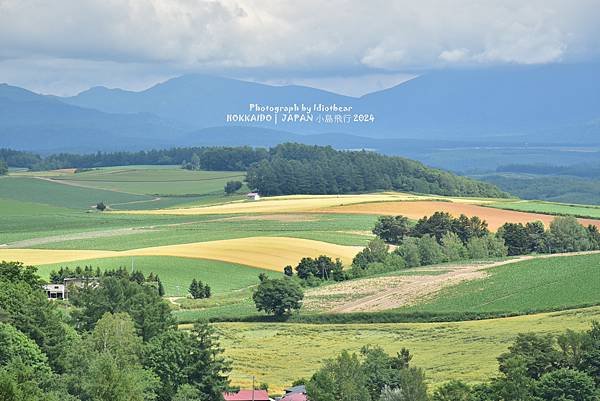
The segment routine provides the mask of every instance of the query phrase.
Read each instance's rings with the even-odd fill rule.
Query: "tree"
[[[124,312],[128,313],[134,321],[137,333],[146,341],[175,324],[168,305],[162,298],[155,289],[149,286],[138,284],[125,278],[108,276],[101,279],[97,287],[89,286],[72,293],[70,301],[77,309],[72,314],[75,321],[80,328],[86,330],[92,330],[99,319],[107,312],[115,313]]]
[[[161,280],[156,276],[157,285],[157,289],[159,296],[163,297],[165,294],[165,293],[164,287]]]
[[[192,340],[189,333],[175,329],[170,329],[163,332],[151,339],[145,347],[143,354],[143,363],[144,367],[154,372],[160,380],[160,387],[157,393],[159,401],[170,401],[178,392],[181,386],[187,383],[188,377],[186,369],[191,363],[190,358],[192,346]]]
[[[0,176],[7,175],[8,173],[8,166],[6,162],[4,160],[0,159]]]
[[[243,185],[241,181],[228,181],[225,186],[224,189],[225,193],[229,195],[234,193],[240,189],[241,189],[242,185]]]
[[[548,235],[548,243],[550,252],[569,252],[590,250],[592,248],[588,232],[585,227],[580,224],[579,223],[576,218],[570,216],[568,217],[556,217],[550,224]]]
[[[489,234],[488,225],[485,220],[481,220],[478,216],[474,216],[470,218],[463,214],[461,214],[457,219],[452,220],[452,232],[456,233],[463,243],[464,245],[472,238],[479,237],[477,238],[488,236]]]
[[[284,275],[289,276],[287,277],[292,277],[293,275],[293,267],[290,265],[288,265],[284,267]]]
[[[374,234],[387,243],[392,244],[400,244],[404,238],[410,234],[411,228],[410,222],[408,218],[403,216],[380,216],[377,221],[372,233]]]
[[[6,319],[16,328],[33,340],[47,356],[52,369],[58,372],[64,371],[64,358],[70,343],[75,335],[72,329],[67,326],[63,319],[63,314],[58,311],[56,303],[49,303],[45,293],[41,287],[40,279],[36,274],[36,267],[26,266],[18,262],[0,262],[0,307]]]
[[[374,263],[381,263],[385,261],[387,257],[389,249],[388,245],[380,238],[376,238],[368,242],[366,247],[355,256],[352,263],[354,267],[359,267],[363,269],[367,269],[369,264]]]
[[[82,398],[97,401],[148,401],[154,399],[154,391],[158,384],[158,380],[150,371],[143,369],[140,360],[142,345],[142,339],[137,336],[134,323],[129,315],[125,313],[112,314],[107,312],[97,323],[90,336],[86,338],[79,348],[73,348],[73,366],[78,367],[70,372],[72,382],[77,382]]]
[[[367,377],[356,354],[350,354],[345,351],[336,358],[325,361],[322,368],[315,373],[306,385],[308,399],[318,401],[371,401],[372,399],[367,389]]]
[[[189,292],[193,299],[198,299],[205,298],[205,287],[202,281],[197,280],[194,278],[191,283],[189,288]],[[209,291],[210,293],[210,289],[209,287]]]
[[[253,297],[257,310],[272,314],[279,317],[291,314],[292,312],[301,308],[301,302],[304,296],[302,289],[297,283],[289,279],[270,279],[261,282],[254,292]]]
[[[398,387],[386,386],[383,389],[379,398],[380,401],[428,401],[429,399],[427,395],[427,387],[424,381],[424,376],[422,370],[415,368],[411,368],[400,371],[400,382]]]
[[[421,265],[421,260],[419,248],[419,243],[417,238],[411,237],[407,237],[403,242],[394,252],[401,256],[404,260],[407,267],[416,267]]]
[[[521,358],[527,371],[528,376],[537,380],[544,374],[560,367],[562,358],[559,351],[555,347],[555,338],[551,335],[541,335],[533,333],[522,334],[518,334],[513,344],[509,347],[508,352],[501,354],[498,358],[500,372],[506,372],[509,366],[508,362],[516,357]]]
[[[521,223],[506,223],[497,230],[497,236],[503,239],[508,249],[508,255],[512,256],[529,253],[530,249],[530,242],[527,230]]]
[[[444,253],[442,248],[436,240],[435,238],[430,235],[426,234],[417,240],[419,252],[420,260],[420,265],[431,265],[440,263],[444,262]]]
[[[583,372],[564,368],[544,374],[539,381],[536,387],[536,392],[539,397],[544,400],[585,401],[597,401],[597,394],[593,379]]]
[[[229,362],[222,357],[223,350],[219,345],[217,336],[212,328],[205,324],[196,324],[191,332],[182,331],[174,329],[167,330],[151,340],[144,351],[144,366],[154,372],[160,380],[160,388],[157,393],[159,401],[182,400],[216,400],[221,399],[221,393],[228,385],[228,374],[231,369]]]
[[[432,216],[420,218],[412,231],[412,235],[419,237],[427,235],[433,236],[439,243],[444,235],[445,234],[453,230],[454,220],[450,214],[446,212],[435,212]]]
[[[191,344],[190,363],[187,368],[188,382],[200,391],[203,400],[222,400],[222,393],[228,388],[229,382],[228,375],[231,370],[231,363],[223,357],[224,350],[220,346],[218,337],[214,328],[206,323],[196,323],[191,333]]]
[[[467,255],[467,251],[462,241],[457,234],[453,232],[449,232],[444,235],[441,242],[442,246],[442,250],[444,254],[446,261],[456,261],[464,259]]]
[[[474,237],[467,242],[466,247],[468,255],[470,259],[484,259],[489,257],[488,242],[486,238]]]
[[[432,401],[472,401],[474,398],[471,392],[470,386],[463,382],[458,380],[453,380],[448,382],[437,388],[434,392],[432,397]]]
[[[96,209],[100,211],[104,211],[108,208],[107,207],[104,203],[104,202],[100,201],[102,202],[97,203],[96,208]]]
[[[203,286],[203,298],[210,298],[212,293],[211,291],[211,287],[207,284]]]

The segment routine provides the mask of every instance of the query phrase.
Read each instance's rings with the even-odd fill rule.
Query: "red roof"
[[[283,397],[280,401],[307,401],[307,395],[302,393],[292,393]]]
[[[236,393],[229,393],[225,392],[223,394],[225,401],[269,401],[270,399],[266,390],[241,390]],[[254,393],[254,399],[253,396],[253,391]]]

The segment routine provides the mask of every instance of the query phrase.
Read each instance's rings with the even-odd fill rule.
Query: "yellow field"
[[[490,201],[483,199],[455,198],[447,198],[439,196],[425,196],[394,192],[356,195],[300,195],[280,196],[265,198],[259,201],[239,201],[216,205],[197,207],[151,210],[140,210],[112,212],[111,213],[146,214],[179,215],[224,214],[265,213],[290,213],[320,211],[327,208],[369,202],[379,202],[425,200],[445,200],[460,203],[485,203]]]
[[[589,329],[592,320],[600,319],[600,307],[585,309],[500,319],[444,323],[370,324],[322,325],[246,323],[221,323],[216,325],[222,336],[222,343],[228,356],[233,360],[232,384],[248,388],[254,375],[257,381],[270,383],[270,390],[279,391],[301,377],[307,378],[319,368],[324,360],[338,355],[342,350],[358,352],[363,345],[379,345],[392,355],[404,347],[409,348],[414,357],[412,364],[425,368],[429,383],[434,386],[451,379],[461,379],[472,383],[484,381],[497,374],[497,364],[496,357],[507,349],[518,332],[559,333],[569,328],[576,330]]]
[[[124,251],[65,250],[25,249],[0,249],[0,260],[17,260],[27,264],[47,264],[108,257],[133,256],[169,256],[217,260],[280,271],[288,264],[295,265],[303,257],[310,256],[314,257],[325,254],[333,258],[340,258],[344,263],[349,264],[362,247],[337,245],[324,242],[304,239],[283,237],[253,237],[236,239],[193,243],[142,248]]]

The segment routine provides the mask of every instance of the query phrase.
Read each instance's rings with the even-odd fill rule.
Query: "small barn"
[[[257,201],[261,198],[260,197],[259,193],[255,192],[251,192],[246,195],[246,196],[248,200]]]

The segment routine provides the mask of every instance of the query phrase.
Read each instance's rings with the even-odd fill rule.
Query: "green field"
[[[76,209],[89,209],[101,201],[107,204],[151,200],[150,196],[125,193],[92,188],[86,188],[70,185],[66,185],[31,177],[13,177],[9,176],[0,178],[0,197],[7,199],[26,202],[33,202],[62,207]]]
[[[128,233],[124,235],[117,233],[110,237],[74,239],[34,245],[30,247],[50,249],[78,249],[123,250],[155,246],[259,236],[284,236],[319,240],[344,245],[365,245],[372,236],[355,234],[352,230],[370,230],[377,216],[349,215],[316,215],[304,221],[285,221],[286,216],[282,215],[283,222],[273,217],[264,220],[261,216],[192,215],[188,216],[146,215],[115,215],[96,213],[80,214],[82,220],[88,219],[89,225],[76,218],[88,231],[95,231],[98,220],[113,227],[151,227],[149,230],[137,233]],[[30,216],[23,219],[31,224],[30,230],[38,230],[37,216]],[[12,219],[11,223],[18,228],[23,220],[19,219]],[[62,228],[65,224],[58,218],[54,223]],[[53,218],[48,216],[49,221]]]
[[[600,206],[584,205],[546,202],[542,201],[503,201],[486,204],[486,206],[518,211],[557,215],[569,215],[577,217],[600,218]]]
[[[60,175],[51,178],[68,183],[75,183],[89,187],[114,191],[139,194],[162,195],[203,195],[211,193],[223,193],[223,189],[226,182],[232,180],[244,181],[245,172],[192,171],[179,168],[178,166],[171,166],[148,168],[148,166],[129,166],[125,168],[121,167],[105,168],[68,175]]]
[[[166,296],[186,296],[191,281],[195,278],[210,285],[214,297],[229,296],[231,292],[238,291],[258,284],[258,274],[264,273],[272,277],[278,277],[282,274],[274,272],[241,265],[209,260],[154,256],[156,257],[126,257],[95,259],[75,262],[39,266],[38,272],[42,277],[47,278],[52,270],[58,270],[61,266],[73,268],[79,266],[83,267],[88,265],[94,268],[99,267],[103,270],[123,267],[140,271],[146,275],[152,272],[159,275],[164,286]]]
[[[517,334],[522,332],[559,333],[567,329],[580,330],[589,328],[591,321],[600,319],[600,307],[510,318],[466,322],[323,325],[267,323],[219,323],[215,325],[218,329],[227,355],[233,360],[232,380],[234,385],[249,386],[254,374],[258,382],[268,382],[271,389],[279,390],[301,377],[307,378],[319,368],[325,359],[337,356],[343,350],[358,352],[363,345],[379,345],[389,353],[395,354],[403,347],[409,348],[414,357],[411,363],[426,369],[428,381],[433,387],[451,379],[461,379],[471,383],[483,381],[497,374],[497,356],[506,350]]]
[[[566,309],[586,305],[596,305],[600,303],[600,254],[584,255],[534,259],[488,269],[489,276],[479,280],[468,281],[442,290],[432,299],[413,306],[400,309],[404,312],[413,311],[443,313],[482,312],[501,313],[524,313],[535,311]]]

